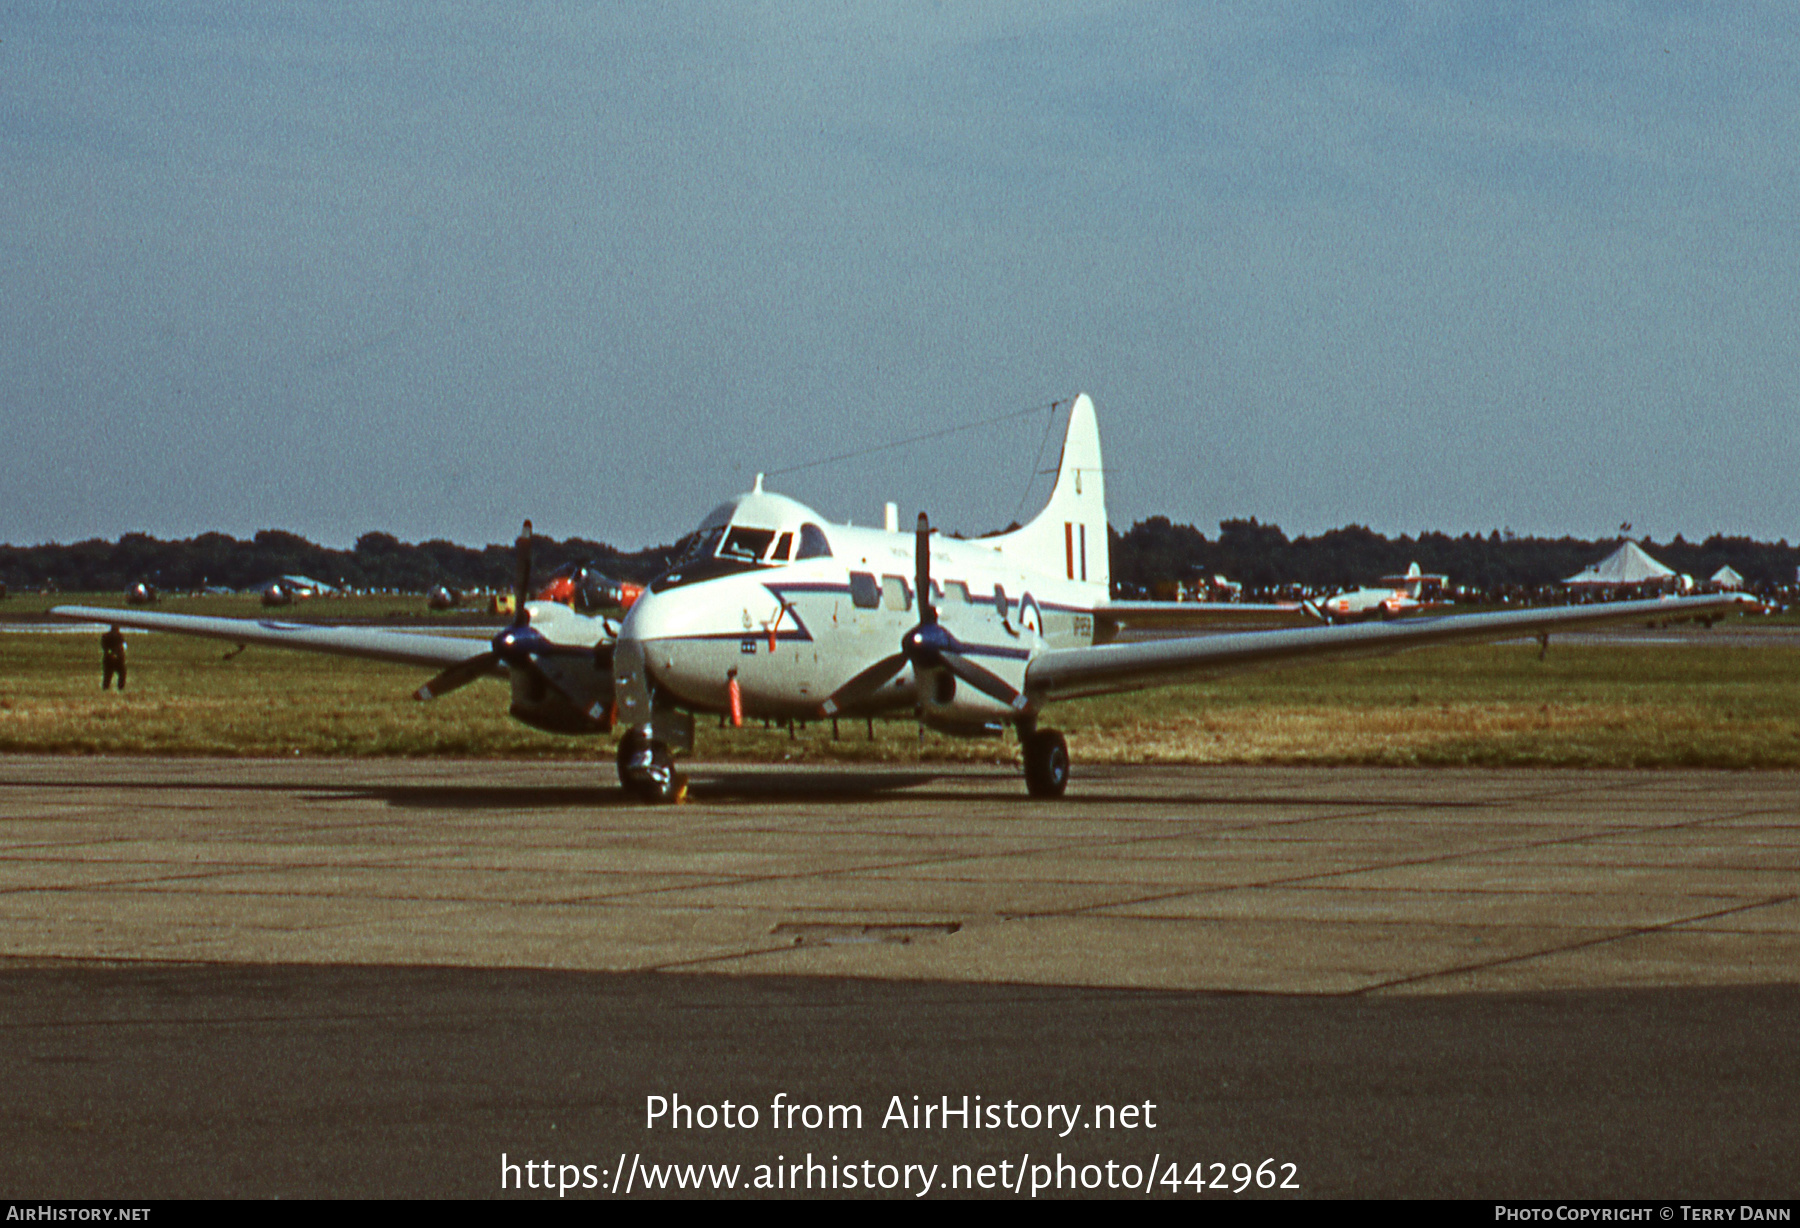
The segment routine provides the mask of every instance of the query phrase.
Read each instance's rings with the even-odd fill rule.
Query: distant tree
[[[1216,540],[1164,516],[1154,516],[1110,536],[1112,575],[1122,590],[1152,591],[1158,584],[1220,574],[1266,593],[1291,584],[1317,587],[1365,584],[1417,561],[1426,572],[1448,574],[1452,584],[1511,599],[1552,598],[1561,580],[1598,561],[1618,545],[1618,539],[1530,538],[1503,533],[1448,535],[1436,531],[1390,539],[1358,524],[1292,540],[1277,526],[1251,518],[1222,520]],[[515,549],[510,541],[471,548],[441,539],[411,545],[382,530],[363,533],[350,551],[331,550],[288,532],[266,528],[246,542],[214,531],[183,541],[162,541],[143,533],[126,533],[115,542],[99,540],[21,547],[0,544],[0,579],[17,589],[50,585],[63,590],[117,591],[144,578],[170,592],[216,583],[239,589],[260,585],[279,575],[299,573],[334,584],[421,591],[442,583],[461,589],[512,587]],[[1675,570],[1703,581],[1725,565],[1736,570],[1753,590],[1770,592],[1794,586],[1800,547],[1715,534],[1696,544],[1679,536],[1663,545],[1645,541],[1645,548]],[[668,567],[673,544],[626,553],[598,540],[543,538],[534,544],[534,570],[540,577],[571,561],[589,563],[620,579],[644,582]]]

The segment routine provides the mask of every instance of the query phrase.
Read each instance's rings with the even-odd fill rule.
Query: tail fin
[[[1004,555],[1026,569],[1099,586],[1103,595],[1110,589],[1110,549],[1099,436],[1093,403],[1086,394],[1079,394],[1072,403],[1056,482],[1046,507],[1025,527],[989,541]]]

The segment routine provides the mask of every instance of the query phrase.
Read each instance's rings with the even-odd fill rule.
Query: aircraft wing
[[[1313,621],[1300,603],[1269,603],[1110,601],[1095,607],[1095,643],[1106,644],[1125,636],[1201,634],[1240,628],[1270,627]]]
[[[218,639],[238,644],[253,644],[439,668],[464,662],[490,651],[487,639],[402,632],[378,628],[321,626],[268,619],[248,619],[156,613],[101,607],[58,606],[49,611],[52,617]]]
[[[1441,617],[1416,617],[1397,621],[1230,633],[1046,651],[1031,659],[1025,674],[1025,695],[1037,703],[1138,689],[1303,660],[1383,655],[1429,645],[1505,640],[1612,623],[1718,617],[1727,612],[1762,608],[1753,599],[1737,593],[1698,597],[1672,598]]]

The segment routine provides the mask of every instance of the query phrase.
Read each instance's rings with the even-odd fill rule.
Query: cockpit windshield
[[[671,564],[671,570],[678,570],[712,557],[717,549],[726,532],[726,526],[720,525],[712,528],[704,528],[691,534],[681,543]]]
[[[755,492],[731,504],[720,505],[702,521],[700,528],[679,543],[669,570],[651,584],[652,592],[754,569],[831,556],[831,548],[822,528],[808,519],[809,509],[782,497]]]
[[[763,559],[776,535],[773,530],[738,526],[731,529],[718,551],[719,557],[755,562]]]

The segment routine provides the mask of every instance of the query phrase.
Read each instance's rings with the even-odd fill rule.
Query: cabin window
[[[730,531],[718,553],[720,558],[733,558],[748,561],[761,561],[775,538],[774,530],[737,527]]]
[[[874,576],[870,573],[858,572],[850,572],[849,577],[851,597],[855,607],[870,609],[878,608],[881,603],[881,590]]]
[[[911,593],[904,579],[898,576],[888,575],[882,578],[882,603],[888,610],[903,611],[910,609],[911,603]]]
[[[772,558],[776,561],[786,561],[790,559],[793,539],[793,533],[784,531],[777,540]]]
[[[794,557],[796,561],[817,558],[831,557],[831,549],[823,531],[818,525],[811,523],[804,523],[800,531],[798,550]]]
[[[965,582],[952,580],[945,583],[944,590],[945,602],[961,604],[968,604],[970,600],[968,588]]]

